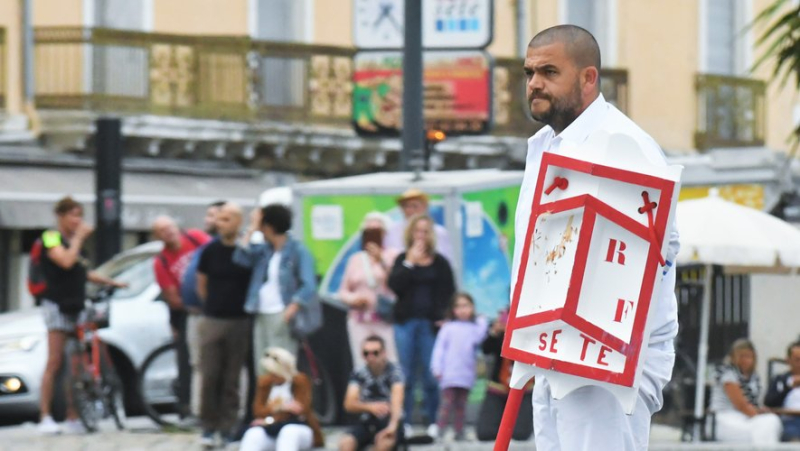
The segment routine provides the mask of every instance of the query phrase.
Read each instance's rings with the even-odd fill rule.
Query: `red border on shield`
[[[547,203],[541,203],[546,176],[551,166],[613,180],[634,184],[646,188],[660,190],[659,205],[670,205],[675,187],[674,183],[657,177],[588,162],[546,152],[542,156],[540,173],[536,184],[530,216],[513,295],[502,355],[508,358],[542,368],[623,386],[633,386],[634,379],[656,277],[660,268],[659,261],[660,248],[650,242],[647,228],[635,220],[598,199],[586,194]],[[607,333],[597,326],[577,315],[577,305],[586,268],[590,242],[598,214],[608,219],[650,243],[636,314],[629,343]],[[519,300],[529,259],[531,241],[539,215],[546,213],[550,214],[576,209],[583,207],[583,225],[579,234],[576,257],[564,306],[565,307],[518,317]],[[515,330],[547,323],[561,320],[627,357],[624,370],[620,373],[559,360],[511,347],[510,343]],[[656,232],[663,240],[669,214],[669,208],[658,208],[654,222]]]

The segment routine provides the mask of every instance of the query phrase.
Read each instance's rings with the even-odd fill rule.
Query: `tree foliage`
[[[770,63],[774,64],[772,79],[780,80],[781,86],[786,87],[789,81],[793,78],[792,85],[796,90],[800,90],[800,3],[792,0],[775,0],[756,17],[753,25],[763,25],[765,29],[756,42],[756,46],[763,49],[763,52],[753,67],[757,68]],[[800,125],[793,131],[795,147],[800,140]]]

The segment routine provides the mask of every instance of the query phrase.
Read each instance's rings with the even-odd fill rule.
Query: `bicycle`
[[[318,420],[323,424],[329,424],[333,423],[336,417],[337,409],[333,384],[331,379],[325,367],[320,363],[307,340],[301,340],[297,366],[299,371],[309,376],[312,383],[312,407],[317,416]]]
[[[145,414],[157,424],[166,428],[178,428],[179,422],[178,413],[178,399],[177,394],[179,386],[175,349],[174,343],[167,343],[155,349],[145,360],[140,369],[138,388]],[[298,370],[310,376],[312,384],[312,396],[313,408],[321,423],[330,424],[335,420],[336,412],[335,396],[332,383],[327,371],[319,362],[307,341],[303,340],[300,344],[300,351],[298,361]],[[245,387],[241,387],[245,394]]]
[[[105,287],[100,289],[96,295],[90,299],[80,316],[74,333],[70,334],[65,345],[65,361],[68,365],[67,378],[67,389],[82,424],[88,432],[97,432],[100,419],[112,417],[118,430],[124,430],[127,419],[124,402],[124,392],[121,380],[114,367],[106,346],[99,336],[98,330],[109,326],[110,299],[115,291],[115,287]]]

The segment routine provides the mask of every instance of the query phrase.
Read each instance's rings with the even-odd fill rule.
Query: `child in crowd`
[[[476,359],[477,349],[486,335],[487,323],[483,318],[476,318],[473,298],[467,293],[462,292],[455,295],[447,314],[448,321],[444,323],[436,339],[431,362],[431,371],[439,382],[441,391],[441,405],[438,413],[437,432],[438,437],[442,437],[451,415],[453,416],[453,425],[456,440],[464,440],[464,421],[467,398],[476,378]]]

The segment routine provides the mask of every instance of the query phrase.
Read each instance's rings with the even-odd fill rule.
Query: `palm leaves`
[[[775,0],[757,16],[752,25],[759,25],[763,24],[767,27],[756,42],[756,46],[765,49],[754,65],[754,69],[760,67],[769,61],[774,61],[773,79],[780,80],[781,86],[785,87],[788,81],[794,76],[794,88],[800,91],[800,3],[789,0]],[[800,125],[793,131],[795,146],[795,150],[800,140]]]

